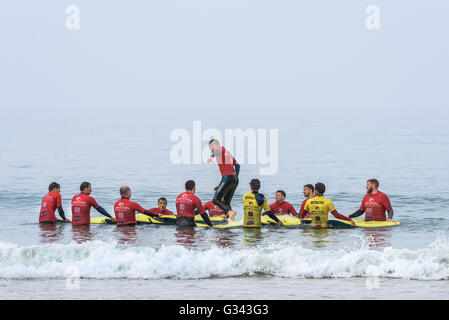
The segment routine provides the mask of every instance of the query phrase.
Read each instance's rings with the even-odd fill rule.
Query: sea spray
[[[258,274],[288,278],[342,278],[371,276],[368,271],[374,266],[380,277],[426,280],[449,280],[449,239],[441,234],[427,247],[413,250],[389,248],[381,250],[370,249],[365,240],[358,249],[343,248],[336,250],[319,250],[309,249],[286,241],[271,245],[266,245],[245,249],[222,248],[214,246],[205,250],[193,249],[172,245],[162,246],[158,249],[142,246],[125,246],[113,241],[92,241],[79,244],[74,242],[67,244],[52,244],[24,246],[0,242],[0,278],[8,279],[41,278],[66,278],[66,268],[77,267],[81,278],[111,279],[116,278],[141,279],[160,279],[164,278],[193,279],[221,277],[252,276]]]

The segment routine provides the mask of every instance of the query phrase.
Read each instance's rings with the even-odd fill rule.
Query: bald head
[[[126,186],[122,186],[120,189],[120,196],[123,198],[130,198],[131,196],[131,191],[130,187]]]

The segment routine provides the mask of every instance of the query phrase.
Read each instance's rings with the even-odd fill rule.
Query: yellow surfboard
[[[277,215],[277,218],[282,222],[284,226],[297,226],[301,224],[301,220],[299,218],[289,215]],[[276,222],[268,216],[262,216],[262,224],[267,225],[277,225],[277,222]]]
[[[400,225],[400,222],[394,221],[395,222],[381,221],[366,221],[363,219],[353,219],[354,222],[356,227],[365,228],[374,228],[389,227],[396,226]],[[351,227],[351,223],[349,221],[338,219],[328,219],[328,223],[330,227],[339,228],[346,228]],[[304,224],[310,224],[312,219],[308,218],[307,218],[302,220],[303,225]]]

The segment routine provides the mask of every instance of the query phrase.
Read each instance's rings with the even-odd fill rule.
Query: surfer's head
[[[319,182],[315,184],[315,195],[324,195],[326,189],[324,183]]]
[[[125,198],[130,199],[131,197],[131,191],[130,187],[126,186],[122,186],[120,189],[120,194],[121,198]]]
[[[215,150],[219,147],[220,147],[220,144],[218,140],[216,139],[211,139],[209,142],[209,146],[210,150],[212,153],[216,151]]]
[[[49,188],[48,188],[50,192],[53,192],[60,193],[60,185],[58,183],[54,182],[52,182],[49,186]]]
[[[88,182],[82,182],[80,186],[80,191],[85,194],[88,195],[90,195],[92,191],[92,188],[90,183]]]
[[[258,179],[252,179],[250,183],[251,192],[252,191],[259,191],[260,187],[260,180]]]
[[[313,185],[311,184],[307,184],[303,186],[303,191],[304,197],[309,198],[314,195],[314,189],[315,189]]]
[[[195,182],[193,180],[190,180],[186,181],[185,186],[185,190],[187,191],[191,191],[189,192],[195,193],[196,188],[195,187]]]
[[[367,186],[366,184],[367,193],[370,193],[377,192],[379,187],[379,182],[378,180],[373,178],[374,179],[371,179],[367,180]]]

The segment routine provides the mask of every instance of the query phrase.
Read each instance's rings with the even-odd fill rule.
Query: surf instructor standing
[[[213,203],[224,211],[229,219],[232,220],[237,213],[231,209],[231,201],[238,184],[238,175],[240,170],[240,166],[230,152],[223,147],[215,138],[209,141],[209,147],[212,154],[207,161],[208,164],[215,158],[217,162],[222,178],[213,199]]]

